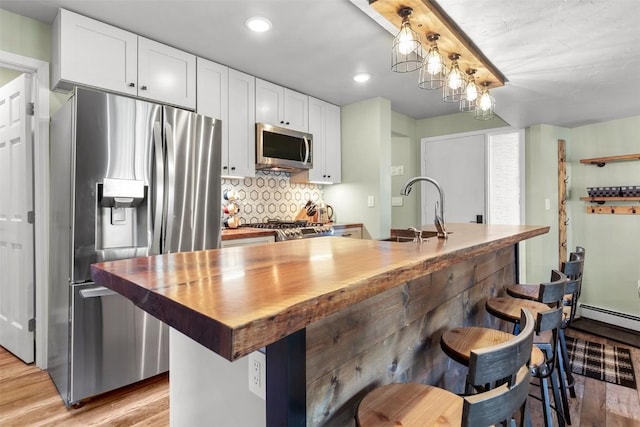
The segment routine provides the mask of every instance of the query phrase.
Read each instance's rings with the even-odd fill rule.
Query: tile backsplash
[[[222,178],[222,191],[233,189],[239,194],[236,203],[240,206],[240,211],[236,216],[241,217],[241,224],[265,222],[270,219],[289,221],[293,220],[308,200],[316,202],[322,200],[323,185],[311,184],[290,183],[289,174],[285,172],[265,171],[256,171],[256,176],[249,178]],[[222,206],[226,206],[226,201],[222,200]]]

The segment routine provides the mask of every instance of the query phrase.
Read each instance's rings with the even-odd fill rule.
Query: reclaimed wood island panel
[[[96,282],[120,293],[176,330],[228,360],[233,361],[266,346],[267,362],[267,424],[310,425],[353,425],[353,415],[359,399],[375,385],[397,381],[421,381],[453,388],[460,386],[461,372],[440,353],[438,340],[444,330],[460,325],[487,324],[482,302],[502,292],[504,286],[516,280],[517,243],[548,232],[549,227],[469,224],[451,224],[447,227],[453,232],[447,240],[431,238],[421,244],[349,239],[330,237],[289,241],[257,246],[164,255],[94,264],[91,271]],[[282,359],[288,360],[288,366],[271,367],[282,363]]]

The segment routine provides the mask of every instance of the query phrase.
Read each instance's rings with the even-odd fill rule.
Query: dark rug
[[[585,318],[576,318],[571,322],[570,329],[578,330],[587,333],[596,335],[638,348],[640,348],[640,334],[639,332],[598,321]]]
[[[636,389],[636,381],[630,351],[629,349],[586,341],[568,336],[566,338],[568,352],[573,373],[635,389]]]

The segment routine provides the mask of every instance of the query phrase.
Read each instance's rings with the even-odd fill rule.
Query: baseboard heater
[[[579,307],[578,316],[602,322],[640,332],[640,317],[633,315],[614,311],[594,306],[579,303]]]

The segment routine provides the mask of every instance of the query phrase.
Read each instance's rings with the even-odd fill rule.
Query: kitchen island
[[[349,239],[331,237],[297,240],[257,246],[164,255],[96,264],[91,267],[96,282],[120,293],[173,328],[171,338],[171,401],[172,423],[187,419],[175,412],[187,412],[182,394],[193,400],[189,410],[207,412],[215,400],[216,390],[208,390],[203,377],[180,379],[180,388],[174,391],[173,383],[182,365],[196,365],[203,370],[202,352],[190,359],[188,345],[206,348],[217,365],[222,357],[230,369],[253,351],[266,347],[266,425],[352,425],[356,404],[366,392],[379,384],[397,381],[421,381],[451,387],[459,387],[464,373],[440,352],[438,340],[444,330],[461,325],[486,324],[490,321],[483,308],[484,301],[501,293],[504,286],[517,280],[517,243],[548,232],[549,227],[451,224],[447,228],[453,232],[447,240],[429,238],[421,244]],[[242,402],[228,403],[229,411],[247,412]],[[216,411],[211,411],[202,424],[216,425]],[[246,389],[248,373],[245,369],[240,386]],[[230,397],[221,392],[217,400]]]

